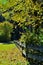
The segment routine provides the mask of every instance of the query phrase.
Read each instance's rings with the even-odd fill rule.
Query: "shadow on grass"
[[[4,44],[12,44],[12,42],[10,41],[6,41],[8,42],[0,42],[1,45],[1,43]]]

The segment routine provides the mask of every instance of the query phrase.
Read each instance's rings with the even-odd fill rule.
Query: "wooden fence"
[[[28,56],[26,53],[25,49],[26,51],[26,47],[25,43],[23,44],[20,42],[14,40],[14,42],[18,47],[22,49],[22,53],[28,60],[30,58],[34,60],[37,60],[39,62],[43,62],[43,46],[34,45],[32,44],[28,45]],[[25,56],[27,55],[27,56],[27,57]]]

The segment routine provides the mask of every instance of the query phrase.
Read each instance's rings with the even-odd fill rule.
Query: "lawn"
[[[20,51],[16,46],[15,44],[0,44],[0,65],[27,65],[27,61],[26,60],[22,55]]]

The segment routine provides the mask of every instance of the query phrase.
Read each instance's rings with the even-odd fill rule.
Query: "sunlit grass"
[[[16,44],[0,44],[0,65],[27,65],[27,61],[26,60],[22,55],[20,51],[15,45]]]
[[[9,50],[17,46],[14,45],[16,44],[1,44],[0,42],[0,50]]]

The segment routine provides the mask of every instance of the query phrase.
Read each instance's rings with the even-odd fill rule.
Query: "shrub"
[[[0,41],[10,41],[11,37],[11,33],[13,30],[13,25],[10,23],[6,21],[2,23],[0,23]]]
[[[20,39],[21,42],[24,43],[29,43],[31,40],[31,38],[33,34],[29,31],[30,32],[27,32],[23,33]]]
[[[20,42],[25,43],[37,45],[39,45],[40,40],[38,35],[30,32],[25,32],[27,33],[23,33],[20,39]]]

